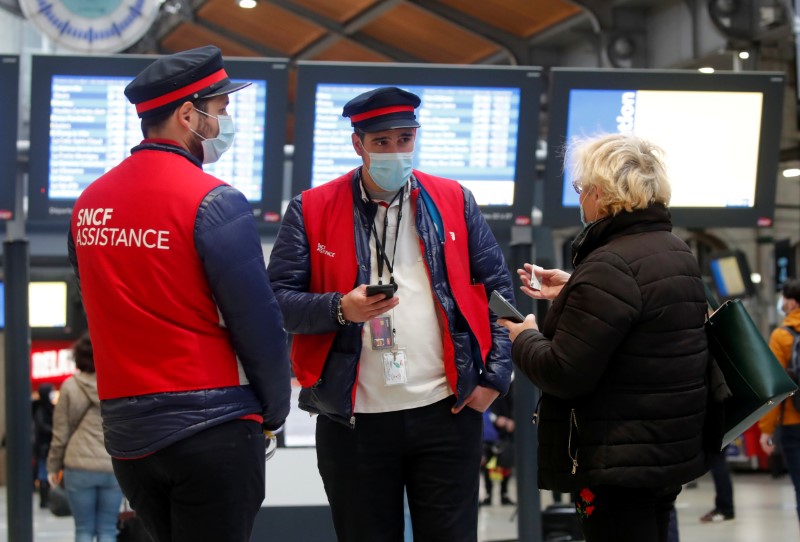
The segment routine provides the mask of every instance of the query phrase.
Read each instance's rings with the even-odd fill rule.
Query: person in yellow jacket
[[[795,407],[791,397],[766,414],[759,422],[761,433],[760,443],[766,454],[772,454],[776,445],[772,438],[776,430],[780,425],[780,448],[795,489],[797,511],[800,519],[800,413]],[[796,332],[800,332],[800,280],[793,279],[785,281],[782,291],[782,312],[786,315],[780,327],[776,328],[771,334],[769,344],[772,351],[783,366],[790,369],[794,336],[786,327],[792,327]]]

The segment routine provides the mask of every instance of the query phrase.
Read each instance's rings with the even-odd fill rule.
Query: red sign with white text
[[[60,388],[61,383],[76,372],[72,349],[73,341],[32,341],[31,350],[31,382],[33,390],[43,383],[51,383]]]

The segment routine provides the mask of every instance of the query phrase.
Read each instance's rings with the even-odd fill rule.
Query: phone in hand
[[[495,290],[491,293],[489,301],[489,307],[499,318],[503,318],[511,321],[515,323],[520,323],[524,321],[524,316],[508,301]]]
[[[367,285],[366,290],[366,296],[369,297],[381,293],[385,294],[385,299],[389,299],[393,297],[393,295],[397,289],[397,285],[394,283],[388,283],[390,284]]]

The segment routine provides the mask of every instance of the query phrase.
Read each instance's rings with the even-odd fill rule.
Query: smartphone
[[[368,285],[366,289],[366,296],[369,297],[381,293],[385,294],[385,299],[392,298],[394,293],[397,289],[397,286],[394,282],[389,284]]]
[[[506,319],[516,323],[520,323],[524,321],[524,316],[509,302],[496,291],[492,291],[489,301],[489,307],[498,317]]]

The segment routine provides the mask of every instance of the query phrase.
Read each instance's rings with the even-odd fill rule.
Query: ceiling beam
[[[229,39],[238,42],[247,47],[257,52],[266,57],[281,58],[286,58],[287,54],[283,52],[273,49],[243,36],[230,29],[211,22],[206,19],[199,17],[194,20],[194,23]],[[234,9],[240,9],[238,7]]]
[[[379,2],[363,11],[343,25],[332,21],[311,10],[287,0],[270,0],[270,3],[285,9],[322,27],[326,30],[327,34],[309,45],[291,57],[293,61],[310,59],[325,50],[338,40],[345,39],[350,39],[398,62],[422,62],[422,59],[360,33],[361,29],[379,18],[402,2],[404,0],[388,0]]]
[[[489,63],[496,64],[509,63],[513,65],[521,64],[526,65],[530,64],[530,52],[529,47],[525,40],[488,24],[484,21],[471,16],[464,12],[432,0],[409,0],[410,3],[450,21],[500,47],[506,57],[506,62],[496,61],[479,63]],[[498,56],[494,54],[487,58],[494,58]]]

